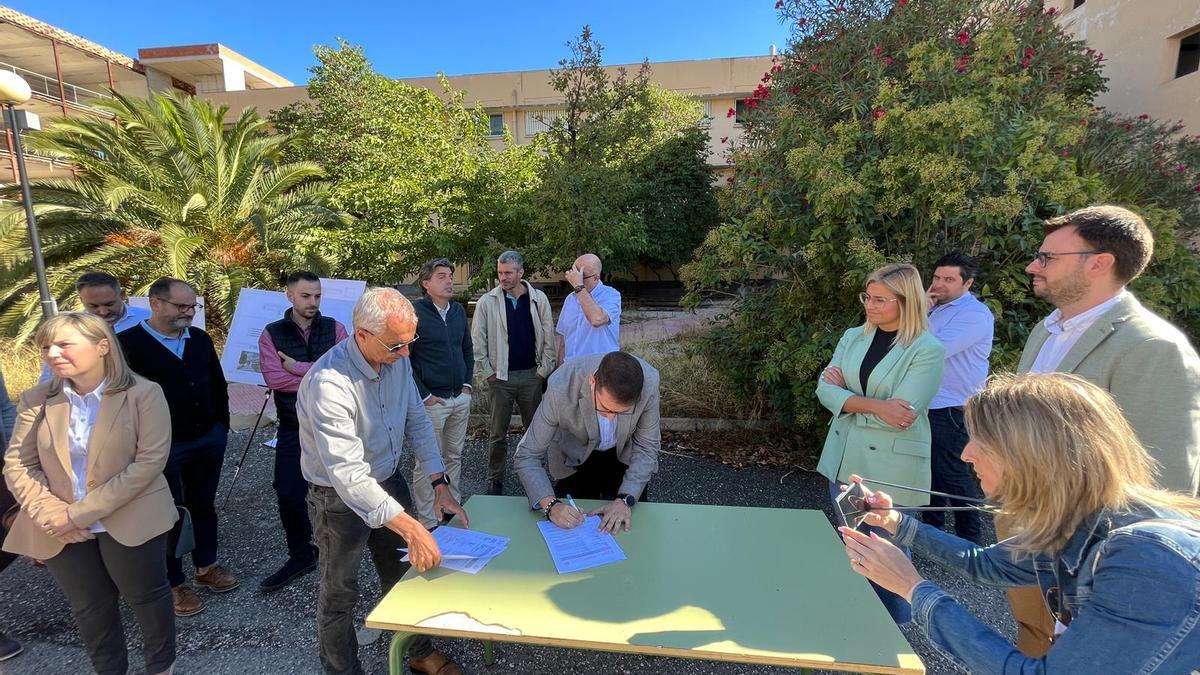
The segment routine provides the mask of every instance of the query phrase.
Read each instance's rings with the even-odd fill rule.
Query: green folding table
[[[492,641],[814,669],[893,674],[925,673],[924,666],[864,579],[850,570],[837,534],[820,511],[658,503],[643,503],[635,507],[632,530],[616,536],[628,560],[571,574],[558,575],[536,524],[542,517],[521,497],[473,496],[466,505],[473,529],[512,538],[506,550],[475,575],[437,568],[422,575],[411,569],[367,618],[367,627],[396,631],[389,652],[390,673],[401,674],[406,648],[417,634],[484,640],[485,663],[492,664]],[[600,503],[579,501],[585,510]]]

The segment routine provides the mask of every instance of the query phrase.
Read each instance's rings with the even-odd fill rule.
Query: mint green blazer
[[[869,375],[866,392],[860,387],[860,367],[875,334],[875,329],[859,326],[847,330],[839,341],[829,365],[841,368],[848,388],[837,387],[819,379],[816,393],[823,406],[833,414],[817,469],[827,479],[846,482],[850,474],[925,489],[931,486],[930,461],[931,437],[927,406],[940,387],[944,366],[944,346],[930,331],[923,332],[910,346],[895,345]],[[875,414],[842,413],[845,402],[854,395],[883,400],[897,398],[910,402],[916,413],[916,419],[909,429],[899,430],[888,425]],[[893,488],[881,488],[894,498],[897,504],[916,506],[928,504],[929,494]]]

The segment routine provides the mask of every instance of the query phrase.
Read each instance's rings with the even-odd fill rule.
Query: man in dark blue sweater
[[[140,375],[160,385],[167,401],[171,417],[172,443],[164,473],[176,504],[188,508],[193,523],[195,546],[191,556],[196,568],[195,583],[217,593],[231,591],[239,585],[238,580],[217,563],[218,538],[215,499],[225,452],[230,418],[227,385],[212,341],[206,332],[191,325],[198,307],[196,290],[182,280],[164,277],[154,282],[149,289],[151,317],[117,334],[130,367]],[[173,556],[174,550],[168,550],[167,569],[177,616],[190,616],[204,610],[204,603],[194,589],[186,583],[182,559]]]
[[[461,501],[461,460],[470,414],[474,360],[472,342],[464,307],[460,303],[452,302],[454,265],[446,258],[429,260],[421,266],[418,278],[424,297],[414,304],[418,322],[419,339],[410,346],[410,359],[414,379],[434,428],[445,466],[445,476],[455,500]],[[434,491],[427,477],[429,472],[417,461],[414,468],[414,477],[411,484],[415,509],[422,524],[431,529],[441,518],[441,514],[434,514]]]

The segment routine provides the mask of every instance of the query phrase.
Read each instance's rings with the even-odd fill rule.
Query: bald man
[[[573,291],[565,300],[556,328],[558,349],[563,363],[580,356],[606,353],[619,350],[619,327],[621,307],[621,295],[616,289],[601,283],[602,264],[598,256],[588,253],[576,258],[573,267],[564,274]]]

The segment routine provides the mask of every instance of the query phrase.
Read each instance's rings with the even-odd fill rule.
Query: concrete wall
[[[1101,95],[1096,103],[1111,110],[1131,115],[1148,114],[1155,118],[1169,121],[1182,120],[1191,133],[1200,133],[1200,71],[1176,79],[1175,74],[1180,39],[1200,31],[1200,0],[1087,0],[1076,9],[1073,0],[1054,0],[1061,14],[1060,24],[1094,49],[1104,54],[1109,91]]]

